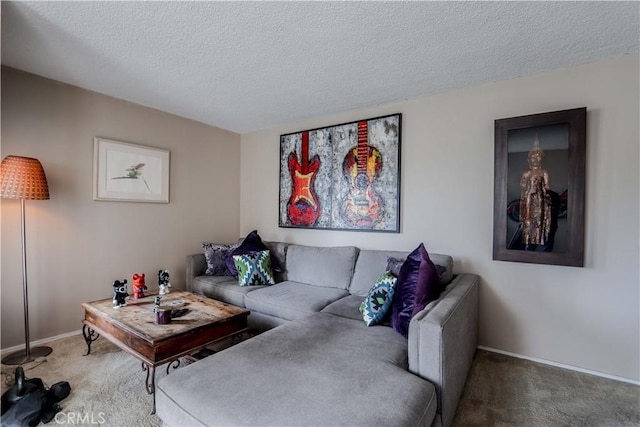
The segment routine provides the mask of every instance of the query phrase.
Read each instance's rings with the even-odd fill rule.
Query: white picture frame
[[[94,176],[93,199],[99,201],[143,202],[154,203],[169,203],[169,176],[170,154],[168,150],[134,144],[97,137],[94,137]]]

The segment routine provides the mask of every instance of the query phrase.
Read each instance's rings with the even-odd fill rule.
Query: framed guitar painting
[[[280,135],[279,227],[294,228],[390,232],[400,232],[400,165],[401,113],[320,128]]]

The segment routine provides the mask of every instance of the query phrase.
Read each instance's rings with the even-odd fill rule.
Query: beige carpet
[[[144,387],[145,375],[138,360],[118,348],[102,337],[92,344],[91,355],[83,356],[87,348],[82,335],[79,335],[54,341],[48,344],[54,350],[49,356],[24,365],[26,378],[40,377],[48,387],[59,381],[68,381],[71,386],[71,395],[59,403],[63,408],[64,415],[57,415],[57,420],[66,421],[64,417],[74,417],[72,421],[59,423],[68,425],[97,426],[104,418],[103,426],[161,426],[162,422],[156,415],[150,415],[152,407],[152,396],[147,394]],[[7,374],[11,380],[15,371],[15,366],[2,365],[2,392],[7,388]],[[165,369],[159,368],[156,375],[157,380],[165,375]],[[54,420],[48,425],[57,425]]]
[[[589,427],[593,426],[612,427],[625,427],[640,426],[640,387],[634,385],[485,351],[478,350],[454,421],[454,426],[520,426],[533,427],[566,426]]]
[[[454,421],[454,426],[607,426],[640,426],[640,387],[479,350]],[[24,365],[27,378],[41,377],[48,386],[66,379],[72,386],[71,396],[61,402],[64,414],[57,417],[75,417],[68,425],[97,426],[103,418],[102,426],[161,426],[162,422],[156,415],[150,415],[152,400],[143,387],[145,376],[138,361],[102,338],[93,343],[91,355],[82,357],[87,348],[81,335],[50,342],[54,350],[49,357]],[[6,379],[12,379],[15,367],[2,365],[2,392],[7,389]],[[157,372],[158,379],[167,374],[160,367]]]

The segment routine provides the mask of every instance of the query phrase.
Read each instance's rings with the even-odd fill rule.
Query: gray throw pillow
[[[393,276],[398,277],[400,269],[405,260],[404,259],[400,259],[393,257],[388,257],[387,260],[387,266],[386,271],[390,272]]]

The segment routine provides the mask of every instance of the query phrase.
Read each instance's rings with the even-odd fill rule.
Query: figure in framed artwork
[[[587,107],[499,119],[495,120],[495,148],[493,260],[584,267],[584,233]]]
[[[554,212],[557,216],[557,209],[553,209],[553,201],[557,198],[556,207],[559,201],[558,194],[552,194],[550,187],[550,180],[548,172],[542,168],[542,161],[544,157],[544,152],[541,148],[537,134],[532,148],[528,154],[529,169],[523,173],[520,182],[521,193],[519,218],[522,235],[522,242],[525,250],[535,250],[539,246],[543,246],[543,251],[551,251],[553,247],[553,239],[557,226],[557,217],[555,221],[553,217]]]

